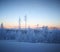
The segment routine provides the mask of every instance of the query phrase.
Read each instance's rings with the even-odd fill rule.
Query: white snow
[[[60,44],[48,43],[31,43],[23,42],[19,42],[12,40],[0,40],[0,52],[60,52]]]

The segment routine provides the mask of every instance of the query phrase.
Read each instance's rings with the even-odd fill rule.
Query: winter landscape
[[[5,52],[6,51],[7,52],[11,51],[9,52],[57,52],[58,51],[59,52],[60,50],[60,29],[48,29],[48,27],[42,27],[38,29],[29,29],[31,28],[25,29],[2,29],[1,27],[0,32],[0,48],[1,50],[0,51]]]
[[[58,0],[0,0],[0,52],[60,52],[60,17],[59,12],[60,14],[59,10],[60,11],[59,7],[60,9],[60,1]]]

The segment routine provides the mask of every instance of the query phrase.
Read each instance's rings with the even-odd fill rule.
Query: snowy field
[[[0,40],[0,52],[60,52],[60,44],[48,43],[31,43],[23,42],[19,42],[12,40]]]

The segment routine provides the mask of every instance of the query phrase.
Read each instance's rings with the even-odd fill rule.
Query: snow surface
[[[12,40],[0,40],[0,52],[60,52],[60,44],[48,43],[31,43],[23,42],[19,42]]]

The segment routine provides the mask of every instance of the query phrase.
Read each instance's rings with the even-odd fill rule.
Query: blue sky
[[[20,16],[21,20],[21,26],[24,26],[24,17],[26,14],[27,18],[27,26],[31,25],[29,26],[36,26],[34,25],[39,24],[39,26],[44,26],[42,25],[49,26],[53,26],[60,27],[60,21],[59,23],[60,19],[60,14],[59,16],[60,12],[60,2],[59,4],[60,1],[58,0],[0,0],[0,25],[3,21],[5,27],[6,26],[18,26],[18,20]]]

